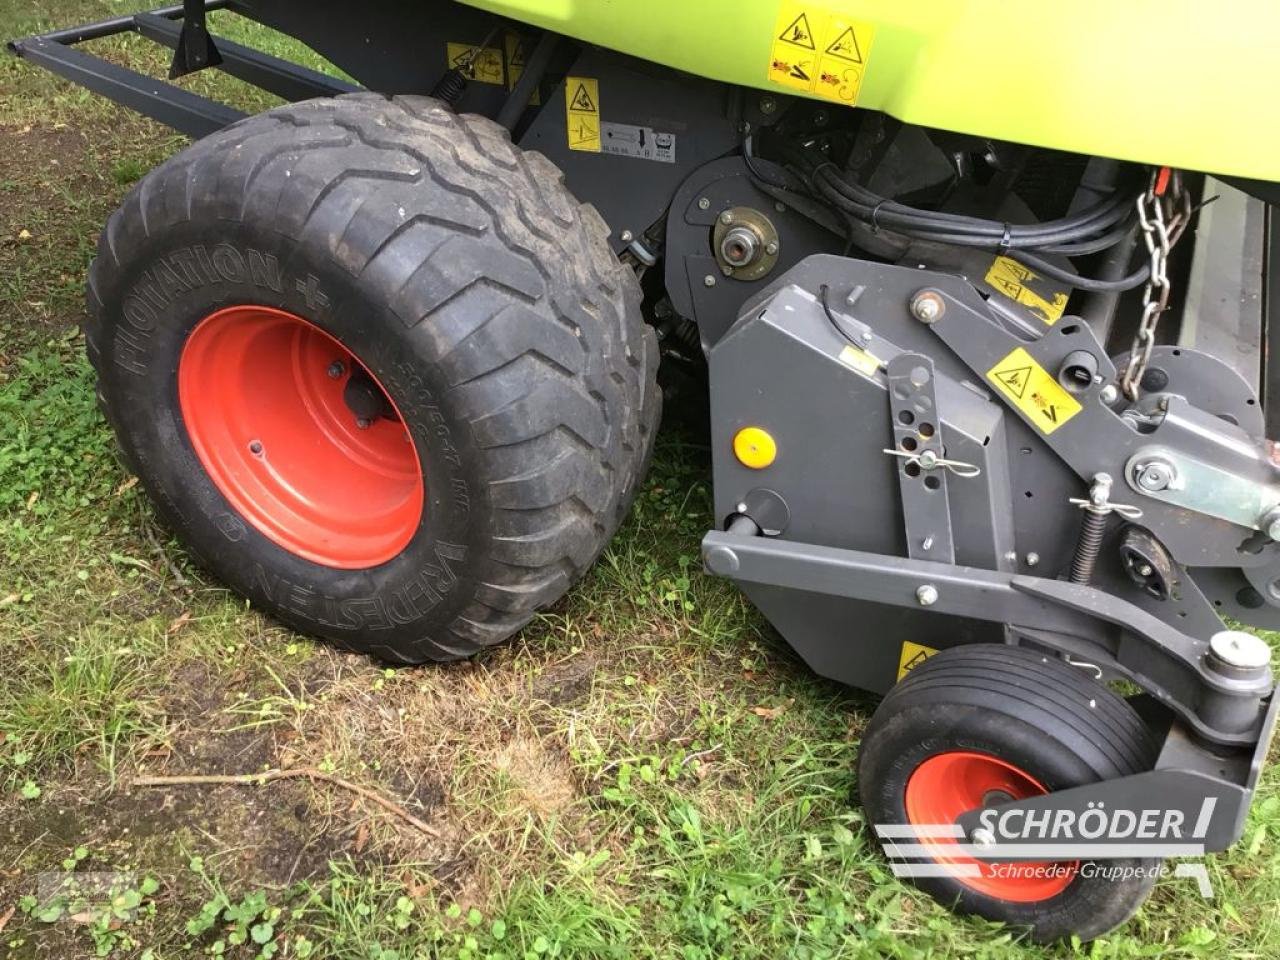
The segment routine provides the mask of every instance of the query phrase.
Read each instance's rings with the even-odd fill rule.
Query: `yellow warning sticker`
[[[599,87],[597,79],[573,77],[566,77],[566,97],[568,146],[572,150],[601,153],[600,106]]]
[[[874,24],[852,20],[841,11],[809,0],[783,0],[775,26],[767,77],[771,81],[793,90],[809,93],[840,103],[851,105],[857,102],[874,37]]]
[[[1082,407],[1025,349],[1018,347],[988,371],[987,377],[1013,404],[1026,417],[1042,432],[1048,436],[1081,411]]]
[[[514,90],[518,82],[523,75],[527,60],[527,50],[529,42],[526,38],[508,32],[505,37],[504,44],[506,54],[507,70],[507,90]],[[541,98],[540,91],[535,89],[529,102],[533,106],[541,106]]]
[[[867,376],[873,376],[880,368],[881,362],[877,357],[862,349],[848,344],[840,354],[839,358],[842,362]]]
[[[996,291],[1031,310],[1046,324],[1052,326],[1063,316],[1070,294],[1046,286],[1043,278],[1015,260],[1004,256],[997,256],[985,277],[985,282]]]
[[[468,78],[479,82],[504,86],[506,81],[503,52],[500,48],[488,47],[481,49],[475,45],[450,42],[446,44],[448,66],[461,70]]]
[[[902,647],[897,678],[899,682],[910,672],[923,663],[929,658],[938,653],[938,649],[908,641],[904,641]]]

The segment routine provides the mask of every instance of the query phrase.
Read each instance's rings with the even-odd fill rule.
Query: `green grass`
[[[1218,898],[1205,904],[1188,881],[1166,880],[1132,924],[1087,948],[1032,949],[994,925],[959,919],[892,878],[851,801],[857,739],[875,703],[811,675],[729,585],[700,574],[696,546],[711,517],[707,454],[697,439],[675,433],[663,438],[653,472],[624,530],[584,583],[507,647],[455,668],[396,671],[313,644],[260,617],[194,567],[157,523],[97,412],[80,335],[83,277],[101,224],[129,187],[183,139],[12,58],[0,58],[0,664],[0,918],[51,874],[126,870],[145,880],[127,888],[139,902],[119,923],[46,921],[26,906],[0,927],[0,956],[262,956],[405,960],[409,958],[653,958],[988,957],[1271,957],[1280,954],[1280,791],[1268,770],[1241,844],[1209,862]],[[148,789],[128,785],[139,773],[244,773],[292,765],[312,765],[398,800],[439,834],[425,836],[339,788],[293,780],[255,787]],[[0,7],[4,38],[123,12],[131,5],[105,0],[46,0]],[[324,69],[323,60],[289,40],[218,14],[213,24],[236,38]],[[105,55],[161,75],[166,58],[137,37],[94,44]],[[226,78],[196,76],[182,83],[254,111],[272,101]]]

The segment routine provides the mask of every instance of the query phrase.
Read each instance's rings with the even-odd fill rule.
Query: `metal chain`
[[[1153,172],[1148,190],[1139,195],[1136,202],[1139,223],[1150,258],[1150,276],[1143,293],[1143,311],[1130,352],[1129,362],[1121,378],[1122,393],[1131,401],[1136,401],[1140,394],[1140,384],[1155,345],[1157,324],[1168,307],[1172,291],[1168,275],[1169,254],[1185,229],[1191,214],[1190,196],[1183,185],[1180,173],[1166,169]]]

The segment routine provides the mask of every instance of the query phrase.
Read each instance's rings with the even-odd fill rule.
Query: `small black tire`
[[[163,518],[201,563],[258,607],[298,630],[401,664],[466,657],[508,638],[569,590],[601,553],[630,507],[650,456],[660,414],[656,337],[642,321],[637,277],[609,250],[609,229],[593,208],[576,202],[551,161],[513,146],[505,129],[481,117],[457,115],[431,98],[357,94],[289,105],[249,118],[197,142],[149,174],[134,188],[103,230],[89,276],[86,339],[102,406],[131,465]],[[177,391],[183,348],[202,319],[240,303],[276,310],[304,321],[345,348],[390,398],[420,459],[424,493],[420,524],[400,552],[365,568],[327,564],[285,548],[231,505],[194,448]]]
[[[1152,769],[1156,755],[1156,743],[1137,713],[1114,692],[1059,660],[1022,647],[984,644],[948,648],[921,664],[887,694],[865,729],[858,760],[858,785],[868,825],[911,824],[907,809],[908,783],[927,761],[942,756],[978,755],[1014,766],[1050,792]],[[952,876],[914,877],[914,883],[957,913],[978,915],[1025,931],[1033,941],[1050,942],[1077,936],[1087,942],[1130,920],[1149,894],[1161,868],[1157,859],[1092,861],[1116,870],[1112,873],[1080,867],[1063,890],[1031,902],[999,897],[1000,888],[979,890]]]

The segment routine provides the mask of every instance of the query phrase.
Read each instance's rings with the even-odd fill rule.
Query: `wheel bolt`
[[[345,372],[345,368],[343,364],[340,360],[336,360],[331,363],[327,369],[327,373],[330,378],[336,380],[341,378]]]

